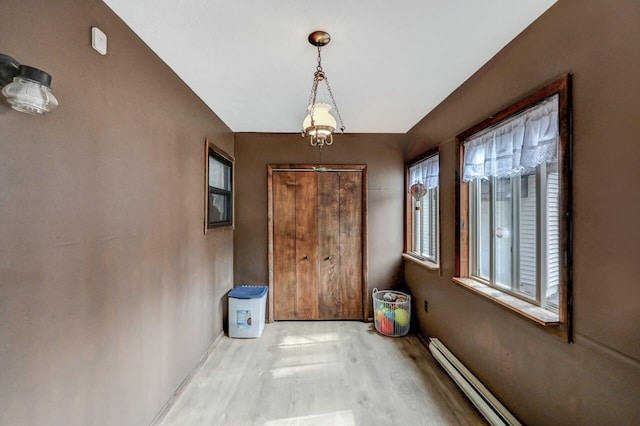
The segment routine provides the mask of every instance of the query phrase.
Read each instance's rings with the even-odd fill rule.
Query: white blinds
[[[410,186],[416,183],[422,183],[428,189],[438,187],[439,165],[439,155],[436,154],[411,166],[409,170],[410,174],[409,179],[410,179],[409,186]]]
[[[487,131],[471,136],[465,143],[463,181],[468,182],[474,179],[494,177],[507,177],[519,173],[525,173],[534,170],[539,164],[557,162],[557,142],[559,137],[558,120],[559,96],[555,95],[523,113],[505,121]]]

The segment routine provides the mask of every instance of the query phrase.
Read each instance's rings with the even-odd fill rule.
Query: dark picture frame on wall
[[[233,157],[206,139],[205,147],[205,233],[210,229],[222,227],[233,226],[234,208],[233,210],[234,198],[233,190],[234,172],[234,161]]]

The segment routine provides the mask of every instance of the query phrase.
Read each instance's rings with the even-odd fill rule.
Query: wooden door
[[[300,319],[317,319],[317,232],[317,216],[316,174],[312,172],[275,172],[273,176],[273,217],[273,252],[274,266],[273,270],[274,280],[277,284],[274,293],[280,294],[275,309],[276,318],[281,320]]]
[[[325,172],[318,174],[318,253],[319,273],[318,302],[319,319],[363,319],[362,290],[362,185],[361,172]]]
[[[364,219],[363,170],[339,170],[322,172],[288,169],[280,171],[276,167],[270,174],[270,275],[272,319],[282,320],[337,319],[363,319],[364,306],[363,289],[366,280],[364,272],[365,254],[363,249]]]

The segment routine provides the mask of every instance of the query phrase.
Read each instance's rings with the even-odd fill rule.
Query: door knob
[[[303,260],[308,260],[308,256],[304,256]]]
[[[326,260],[330,260],[331,258],[331,256],[328,256],[324,259]]]

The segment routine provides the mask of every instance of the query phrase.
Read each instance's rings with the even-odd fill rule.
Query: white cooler
[[[268,286],[240,286],[232,289],[228,297],[228,309],[229,337],[234,338],[256,338],[260,337],[264,329],[266,309],[266,302]]]

